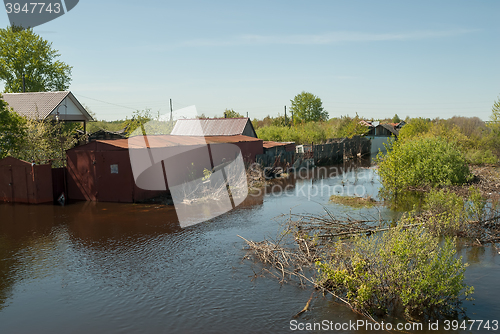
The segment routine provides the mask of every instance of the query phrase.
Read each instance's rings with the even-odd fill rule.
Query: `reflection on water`
[[[266,193],[254,194],[236,209],[210,221],[183,229],[179,225],[174,209],[169,206],[80,202],[63,207],[45,205],[35,206],[0,204],[0,333],[117,333],[121,332],[178,333],[289,332],[290,318],[305,306],[311,292],[291,285],[281,285],[272,278],[255,277],[252,264],[241,262],[243,242],[237,235],[256,240],[275,236],[280,227],[272,218],[293,208],[293,212],[323,213],[323,205],[335,213],[366,214],[379,212],[386,217],[393,217],[394,213],[383,207],[356,211],[328,202],[330,192],[364,184],[368,194],[375,197],[379,184],[376,178],[361,177],[366,168],[347,171],[349,164],[306,173],[281,182],[282,188],[269,186]],[[476,288],[476,301],[467,305],[471,318],[493,318],[499,314],[497,291],[491,289],[500,273],[498,257],[493,248],[462,248],[461,253],[471,265],[467,271],[467,277]],[[299,321],[320,321],[325,319],[337,322],[363,319],[345,307],[317,295],[311,304],[311,311],[304,314]]]
[[[419,209],[422,207],[424,198],[424,193],[416,191],[406,191],[398,193],[387,202],[391,209],[395,211],[404,212],[411,211],[415,209]]]

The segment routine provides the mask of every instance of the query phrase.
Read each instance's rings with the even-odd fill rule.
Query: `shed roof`
[[[186,136],[164,135],[151,135],[147,137],[148,148],[159,148],[179,146],[191,146],[211,144],[222,143],[255,142],[262,142],[261,139],[251,137],[242,135],[226,136],[208,136],[204,137],[200,136]],[[127,139],[104,140],[100,140],[84,145],[73,148],[72,150],[86,149],[103,150],[110,149],[114,150],[121,149],[145,148],[140,144],[144,143],[143,136],[135,136]]]
[[[244,131],[248,123],[253,128],[249,118],[215,118],[211,119],[178,119],[171,133],[172,135],[191,136],[224,136],[241,135]]]
[[[284,146],[286,146],[290,144],[294,144],[294,142],[280,142],[268,141],[264,141],[263,143],[263,147],[267,149],[275,147]]]
[[[56,92],[39,92],[17,93],[3,93],[2,96],[3,100],[9,104],[9,107],[22,116],[34,119],[43,120],[47,119],[51,114],[54,115],[58,107],[62,105],[63,101],[67,98],[71,101],[81,114],[67,120],[86,121],[93,121],[93,119],[72,93],[69,91],[58,91]],[[61,119],[64,120],[64,115],[61,115]]]

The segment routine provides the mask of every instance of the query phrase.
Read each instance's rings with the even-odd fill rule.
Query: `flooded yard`
[[[380,184],[367,160],[357,165],[351,163],[326,169],[310,177],[292,179],[277,187],[268,187],[267,193],[253,195],[236,209],[207,222],[181,229],[173,207],[147,204],[128,204],[77,202],[63,207],[48,205],[22,205],[0,204],[0,333],[290,333],[292,317],[303,308],[311,295],[311,289],[302,289],[294,285],[281,285],[275,278],[255,276],[256,265],[248,261],[242,261],[244,242],[238,235],[257,241],[277,235],[281,224],[273,217],[288,213],[324,213],[322,204],[335,214],[381,215],[389,219],[397,219],[399,213],[382,206],[355,211],[339,204],[329,203],[329,196],[337,193],[362,191],[376,199]],[[474,301],[465,302],[468,318],[479,320],[500,319],[500,291],[497,287],[500,274],[500,257],[497,248],[491,247],[463,247],[458,251],[470,265],[466,272],[466,282],[475,287]],[[344,323],[366,320],[345,306],[315,294],[310,309],[295,320],[302,323],[328,321]],[[346,329],[337,333],[367,333],[372,331]],[[334,172],[356,167],[345,175]],[[423,330],[418,332],[436,333],[440,331]]]

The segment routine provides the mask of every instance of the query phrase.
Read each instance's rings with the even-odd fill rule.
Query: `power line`
[[[129,109],[136,111],[137,109],[138,108],[134,108],[121,105],[96,99],[85,96],[84,96],[80,94],[72,93],[75,95],[88,99],[104,103],[111,105],[112,105],[124,108]]]
[[[376,102],[378,103],[370,102],[361,102],[363,103],[357,102],[329,102],[325,104],[361,104],[366,105],[364,104],[377,105],[432,105],[453,104],[477,104],[492,103],[492,101],[478,101],[474,102],[450,102],[430,103],[384,103]]]
[[[472,107],[464,108],[446,107],[438,108],[440,107],[434,108],[418,108],[406,107],[408,108],[400,107],[376,107],[372,108],[352,107],[332,107],[332,110],[371,110],[375,111],[392,110],[400,110],[404,111],[407,110],[420,111],[441,110],[471,110],[483,109],[483,107]]]

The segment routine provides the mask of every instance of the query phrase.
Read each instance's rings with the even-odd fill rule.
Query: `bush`
[[[403,141],[411,140],[424,137],[440,137],[451,143],[455,144],[458,149],[464,153],[468,162],[472,164],[490,164],[497,163],[500,156],[500,133],[498,125],[494,122],[487,124],[477,117],[459,117],[455,116],[450,119],[436,119],[432,121],[420,118],[411,119],[400,131],[398,138]]]
[[[428,210],[433,214],[438,214],[446,212],[452,212],[458,214],[464,214],[464,202],[462,198],[456,194],[448,190],[444,189],[437,190],[432,188],[427,194],[425,198],[424,210]]]
[[[411,189],[413,187],[439,186],[444,185],[461,184],[467,182],[470,176],[470,172],[463,155],[456,149],[454,145],[439,137],[431,137],[412,140],[400,141],[396,141],[392,146],[392,150],[388,150],[387,154],[381,153],[377,156],[379,164],[379,174],[386,192],[393,195],[400,191]]]
[[[30,162],[33,161],[38,164],[52,162],[53,167],[62,167],[66,164],[65,151],[72,148],[79,142],[80,138],[73,135],[75,123],[70,124],[59,122],[38,121],[36,120],[25,118],[24,131],[22,138],[23,141],[18,151],[11,155],[16,158]]]
[[[485,216],[487,210],[486,209],[487,202],[486,198],[482,196],[480,190],[472,186],[469,189],[469,195],[468,200],[466,204],[466,208],[469,219],[478,221],[482,220]]]
[[[487,164],[494,164],[498,162],[498,157],[489,149],[471,149],[466,152],[466,157],[467,161],[474,165]]]
[[[429,228],[432,233],[438,235],[459,235],[467,229],[467,218],[464,200],[456,194],[448,190],[443,189],[439,190],[433,189],[426,194],[423,207],[429,214],[425,222],[425,226]]]
[[[463,298],[474,291],[464,283],[464,274],[467,264],[462,263],[462,258],[457,258],[453,239],[447,238],[441,246],[439,240],[423,227],[404,229],[402,225],[415,222],[408,218],[401,225],[382,234],[355,238],[351,244],[337,242],[330,260],[316,263],[320,275],[319,284],[339,296],[346,299],[355,309],[372,314],[393,314],[402,309],[406,318],[423,317],[435,318],[441,316],[456,315]]]
[[[410,139],[418,137],[428,133],[432,125],[431,121],[421,118],[413,118],[405,125],[401,128],[398,139],[403,140]]]

